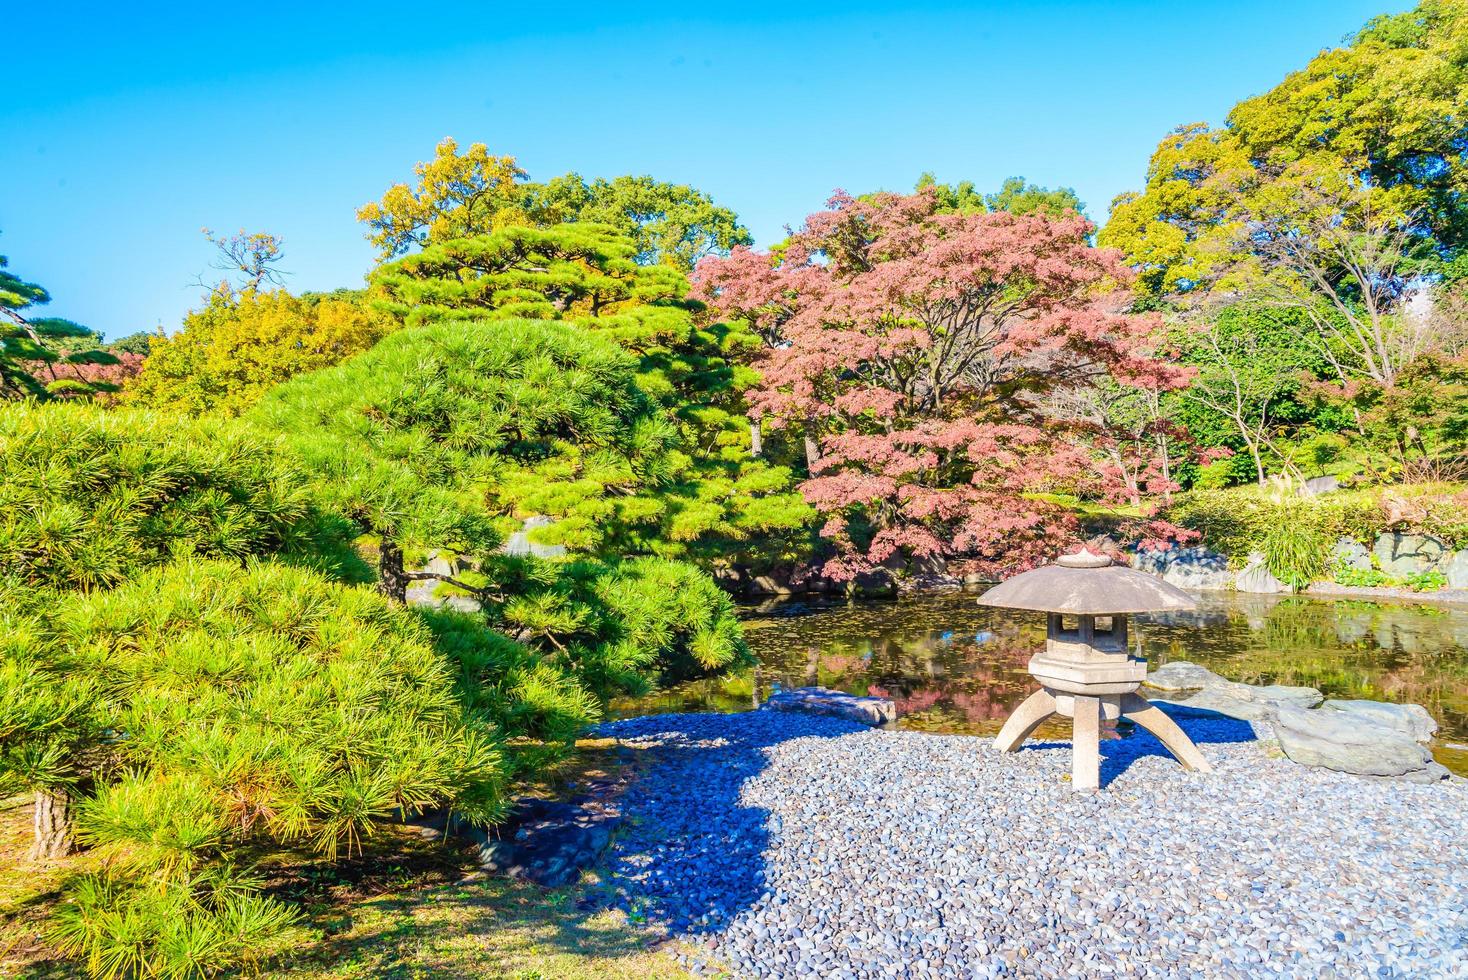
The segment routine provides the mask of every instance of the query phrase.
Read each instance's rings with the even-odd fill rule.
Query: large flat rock
[[[1394,731],[1417,742],[1427,742],[1438,729],[1437,723],[1423,706],[1416,704],[1401,704],[1364,700],[1345,700],[1329,699],[1320,708],[1346,717]]]
[[[1259,720],[1271,718],[1273,709],[1282,706],[1313,708],[1324,702],[1324,696],[1317,688],[1283,685],[1252,685],[1228,680],[1197,664],[1175,660],[1148,674],[1145,684],[1150,688],[1171,692],[1198,691],[1192,696],[1168,699],[1176,703],[1189,703],[1235,717]]]
[[[890,699],[868,696],[860,696],[821,687],[804,687],[775,693],[761,707],[767,710],[802,713],[840,718],[871,726],[884,724],[896,720],[895,704]]]
[[[1403,778],[1415,781],[1437,781],[1446,777],[1447,771],[1436,763],[1427,749],[1409,737],[1354,716],[1349,712],[1282,707],[1276,712],[1275,727],[1281,750],[1295,763],[1364,776]]]

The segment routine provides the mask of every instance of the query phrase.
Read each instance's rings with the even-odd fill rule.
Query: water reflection
[[[850,604],[785,600],[746,611],[745,632],[761,663],[756,671],[677,687],[648,698],[612,705],[615,715],[688,710],[748,710],[777,684],[786,687],[818,684],[855,693],[885,695],[896,701],[902,728],[991,735],[1034,686],[1025,665],[1044,640],[1043,616],[979,607],[971,594],[953,593]],[[1155,665],[1179,658],[1200,662],[1232,680],[1314,686],[1331,696],[1410,702],[1424,704],[1439,722],[1440,759],[1458,771],[1468,771],[1468,753],[1450,746],[1468,742],[1468,610],[1222,593],[1201,596],[1198,611],[1137,617],[1133,640]],[[1064,723],[1052,735],[1069,737]]]

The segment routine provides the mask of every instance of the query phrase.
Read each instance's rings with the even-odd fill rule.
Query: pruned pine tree
[[[0,415],[0,574],[32,587],[89,590],[115,586],[146,568],[189,555],[237,559],[282,552],[295,561],[330,564],[339,574],[350,574],[353,564],[336,523],[313,505],[306,476],[264,439],[235,424],[193,421],[141,411],[108,410],[85,404],[9,405]]]
[[[95,710],[113,736],[104,744],[106,777],[77,805],[79,840],[106,857],[105,870],[70,883],[55,933],[61,949],[84,960],[94,975],[199,976],[248,965],[294,916],[290,907],[260,893],[247,856],[262,845],[304,848],[329,858],[357,852],[381,820],[442,808],[482,824],[502,816],[518,735],[565,741],[595,716],[595,705],[571,677],[469,619],[441,613],[432,625],[368,590],[335,583],[316,572],[268,562],[237,563],[195,560],[152,570],[116,590],[70,596],[55,613],[55,641],[95,686]],[[455,637],[447,655],[437,641]]]
[[[115,365],[120,362],[116,355],[101,348],[101,337],[96,332],[66,319],[52,317],[32,318],[22,315],[21,310],[50,302],[50,296],[43,287],[20,278],[6,269],[7,259],[0,255],[0,400],[33,399],[43,400],[58,397],[85,397],[103,391],[116,391],[116,385],[100,380],[85,380],[75,372],[57,372],[57,366]]]
[[[473,556],[487,556],[506,530],[520,526],[516,501],[506,498],[506,487],[536,486],[538,512],[555,518],[558,541],[578,550],[596,551],[621,523],[640,521],[666,479],[677,431],[636,384],[634,359],[610,343],[562,324],[507,320],[493,323],[451,321],[393,333],[367,353],[333,368],[300,377],[272,392],[249,417],[262,428],[278,433],[312,473],[321,498],[377,541],[379,586],[391,598],[403,602],[410,578],[431,575],[405,571],[402,550],[416,546],[448,548]]]
[[[762,341],[747,321],[710,322],[700,303],[687,299],[688,279],[669,266],[640,264],[635,240],[608,226],[574,222],[545,228],[507,227],[488,234],[433,243],[420,252],[374,271],[371,291],[390,312],[416,323],[463,319],[528,318],[565,321],[586,332],[610,339],[636,357],[637,384],[679,424],[680,445],[670,457],[667,477],[656,499],[639,501],[646,511],[642,520],[618,525],[618,552],[693,559],[710,566],[729,562],[731,555],[758,553],[773,561],[790,560],[804,553],[811,510],[792,488],[792,471],[752,455],[743,393],[758,381],[749,363]],[[557,503],[537,480],[507,491],[527,513],[548,513]]]

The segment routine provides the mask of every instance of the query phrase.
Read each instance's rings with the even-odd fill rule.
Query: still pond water
[[[882,695],[895,700],[901,728],[990,736],[1035,685],[1025,669],[1029,658],[1044,642],[1044,616],[980,607],[973,592],[947,594],[854,602],[790,599],[744,610],[746,636],[760,663],[756,669],[664,690],[648,698],[614,703],[612,713],[621,716],[659,712],[748,710],[774,688],[817,684],[853,693]],[[1468,776],[1468,609],[1218,593],[1200,595],[1197,612],[1134,617],[1133,636],[1154,667],[1172,660],[1193,660],[1228,678],[1246,682],[1313,686],[1330,696],[1421,703],[1441,725],[1433,753],[1452,770]],[[1069,737],[1063,727],[1052,734]]]

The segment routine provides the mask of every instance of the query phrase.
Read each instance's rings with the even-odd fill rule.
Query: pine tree
[[[280,434],[313,474],[322,500],[378,540],[379,588],[402,602],[410,576],[404,569],[403,549],[422,545],[484,556],[531,512],[553,517],[555,541],[581,551],[596,551],[620,523],[642,521],[666,475],[676,430],[636,385],[634,360],[610,343],[562,324],[506,320],[493,323],[453,321],[393,333],[367,353],[330,369],[305,375],[275,390],[249,416],[262,429]],[[537,510],[518,512],[527,501]]]
[[[55,397],[88,396],[98,392],[116,390],[116,385],[103,380],[88,380],[75,372],[57,371],[56,366],[115,365],[120,362],[114,353],[101,348],[101,336],[94,331],[63,318],[28,318],[19,311],[50,302],[50,296],[42,286],[21,279],[5,269],[9,260],[0,256],[0,336],[0,400],[32,398],[43,400]]]
[[[792,471],[752,455],[743,394],[758,378],[747,365],[762,341],[743,319],[709,323],[700,303],[687,299],[688,279],[667,265],[640,265],[634,240],[608,226],[574,222],[545,228],[507,227],[488,234],[433,243],[414,255],[379,268],[371,275],[372,293],[390,312],[413,323],[463,319],[533,318],[564,321],[614,342],[637,357],[637,384],[679,424],[681,442],[656,501],[644,501],[646,519],[617,527],[627,534],[616,544],[619,552],[694,559],[711,565],[789,560],[803,554],[812,511],[791,487]],[[522,504],[528,511],[544,513],[548,503],[536,484],[528,484]]]
[[[55,612],[54,642],[76,675],[91,678],[95,708],[111,737],[97,747],[94,790],[76,803],[78,839],[105,858],[104,870],[69,882],[54,934],[62,950],[84,960],[93,975],[204,975],[249,964],[295,914],[286,904],[261,894],[247,862],[264,848],[304,848],[329,858],[356,853],[381,820],[443,808],[479,824],[500,819],[526,736],[538,739],[532,759],[543,762],[552,737],[564,752],[571,734],[595,718],[595,703],[573,678],[471,620],[440,613],[432,625],[367,589],[334,583],[318,573],[269,562],[186,561],[156,569],[113,591],[71,595]]]

